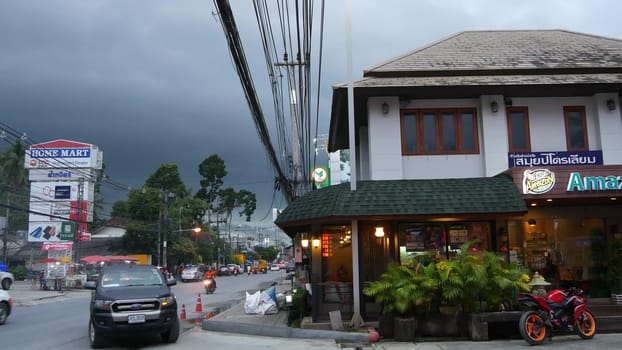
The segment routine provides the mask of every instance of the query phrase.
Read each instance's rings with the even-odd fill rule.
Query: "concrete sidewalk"
[[[240,333],[250,335],[276,337],[317,339],[333,339],[344,342],[364,343],[368,342],[369,333],[364,330],[357,332],[338,331],[296,328],[287,326],[287,310],[280,310],[276,313],[263,315],[257,314],[246,314],[244,305],[246,300],[241,300],[240,302],[221,312],[207,319],[202,320],[201,326],[203,330],[207,330],[221,332]],[[275,285],[277,294],[291,290],[291,281],[287,280],[279,280]]]
[[[365,328],[358,331],[337,331],[314,329],[293,328],[287,326],[287,312],[281,309],[277,314],[266,315],[246,314],[244,308],[244,299],[240,302],[217,314],[201,321],[201,329],[210,331],[236,333],[259,336],[319,339],[334,339],[338,342],[346,342],[373,345],[369,343],[369,334]],[[595,316],[598,333],[622,333],[622,305],[613,304],[607,299],[595,299],[590,301],[589,307]],[[412,342],[401,343],[392,341],[388,339],[376,344],[379,348],[381,344],[386,349],[414,349]],[[419,339],[416,349],[438,348],[438,344],[431,339]],[[276,284],[277,293],[286,291],[291,288],[290,281],[280,281]],[[476,342],[469,340],[463,340],[458,343],[484,344],[489,342]],[[440,340],[442,344],[451,344],[451,341]]]

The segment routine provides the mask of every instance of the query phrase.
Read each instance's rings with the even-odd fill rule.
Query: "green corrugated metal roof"
[[[520,213],[528,211],[519,191],[509,175],[501,174],[493,177],[441,179],[358,181],[356,191],[351,191],[349,183],[332,186],[307,193],[284,209],[275,222],[278,226],[285,227],[329,217],[356,217],[425,215],[507,213]]]

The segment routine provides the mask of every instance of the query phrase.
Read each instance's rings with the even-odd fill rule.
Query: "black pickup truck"
[[[84,288],[93,290],[90,305],[89,341],[92,348],[98,348],[104,346],[106,337],[117,335],[143,333],[152,333],[159,334],[165,342],[172,343],[176,342],[179,336],[180,328],[176,299],[169,286],[176,284],[175,279],[167,279],[155,266],[139,265],[122,263],[104,267],[97,281],[87,281]]]

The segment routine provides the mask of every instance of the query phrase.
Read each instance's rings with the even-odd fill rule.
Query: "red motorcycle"
[[[529,310],[522,314],[519,323],[519,330],[522,337],[531,345],[537,345],[542,344],[547,336],[552,337],[553,333],[570,334],[575,334],[584,339],[590,339],[594,337],[596,330],[596,326],[594,316],[587,308],[587,301],[581,289],[572,287],[567,290],[554,289],[547,293],[546,297],[542,297],[537,295],[524,293],[519,294],[518,300],[520,304]]]

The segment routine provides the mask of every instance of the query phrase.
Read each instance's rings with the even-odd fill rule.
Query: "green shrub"
[[[16,266],[12,266],[9,268],[9,272],[11,272],[16,280],[23,280],[27,278],[28,274],[28,270],[25,266],[21,265],[14,265]]]

